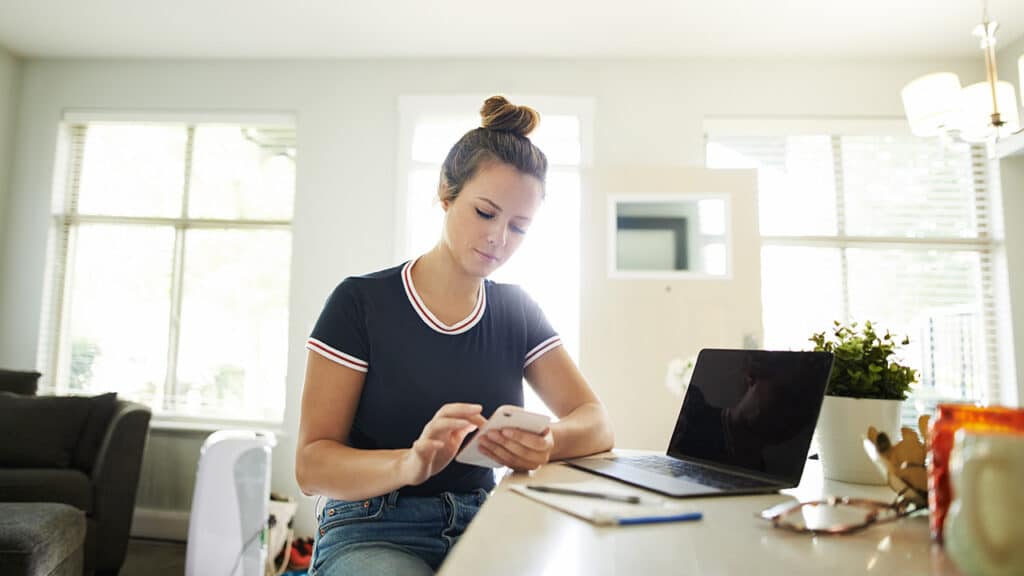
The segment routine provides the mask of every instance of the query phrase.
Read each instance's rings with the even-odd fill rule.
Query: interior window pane
[[[832,150],[830,137],[826,135],[782,137],[715,137],[709,141],[706,150],[708,168],[758,168],[759,212],[761,234],[768,236],[810,236],[833,235],[837,234]]]
[[[574,169],[552,169],[548,174],[545,199],[535,216],[518,251],[508,262],[491,275],[491,279],[497,282],[509,282],[521,285],[541,307],[551,325],[560,335],[565,351],[578,362],[580,335],[580,300],[581,220],[580,212],[581,198],[581,184],[579,172]],[[524,386],[525,406],[532,411],[551,413],[530,386]]]
[[[169,327],[171,278],[174,238],[174,228],[124,225],[82,225],[77,227],[73,242],[73,259],[70,292],[66,295],[69,305],[69,329],[64,335],[60,377],[70,392],[95,393],[114,391],[125,397],[153,406],[160,405],[166,374],[167,344]]]
[[[294,158],[295,134],[291,128],[246,128],[234,126],[200,126],[195,128],[189,198],[189,216],[196,218],[226,219],[291,220],[294,200],[295,166]]]
[[[184,126],[139,125],[129,124],[89,124],[86,134],[79,188],[78,212],[82,214],[157,217],[177,217],[181,215],[187,133]]]
[[[553,327],[558,331],[570,355],[575,358],[578,345],[580,256],[581,252],[580,235],[580,218],[581,186],[579,172],[571,169],[549,171],[545,199],[538,210],[516,254],[491,276],[494,281],[518,283],[540,304]]]
[[[853,248],[798,248],[790,246],[766,246],[762,253],[765,338],[768,346],[792,346],[804,337],[808,314],[821,317],[814,331],[828,329],[831,319],[875,322],[880,328],[911,337],[902,359],[920,372],[920,386],[915,393],[917,408],[929,408],[936,398],[985,401],[990,388],[988,369],[994,362],[983,311],[985,286],[982,279],[982,253],[977,250],[952,250],[941,246],[945,239],[978,238],[983,234],[985,177],[981,151],[963,143],[898,136],[850,136],[765,137],[709,135],[707,142],[707,163],[710,168],[758,168],[760,229],[763,236],[838,235],[834,185],[842,185],[844,236],[881,238],[876,246],[852,240]],[[894,249],[890,238],[917,238],[935,240],[934,248],[920,243],[912,248]],[[827,262],[805,258],[808,254],[829,252]],[[821,308],[816,297],[836,304],[810,313],[808,309]],[[787,268],[788,263],[800,263],[796,269]],[[806,285],[817,286],[808,293]],[[805,256],[793,256],[806,249]]]
[[[579,174],[576,170],[552,169],[547,175],[546,196],[516,254],[490,277],[495,281],[520,283],[540,302],[545,303],[544,308],[550,322],[559,330],[563,340],[573,356],[578,342],[578,304],[566,300],[568,294],[578,294],[580,247],[580,216],[581,186]],[[406,257],[413,258],[428,251],[437,243],[442,231],[444,212],[435,200],[439,166],[415,170],[410,173],[407,213],[410,241]]]
[[[726,218],[725,201],[714,199],[705,199],[698,202],[699,218],[699,231],[701,235],[716,236],[724,235],[726,230]]]
[[[814,346],[808,339],[815,333],[829,330],[834,320],[843,320],[840,252],[838,248],[830,248],[768,245],[762,248],[762,293],[765,348],[770,349],[808,350]]]
[[[449,116],[425,116],[417,121],[412,138],[412,159],[416,162],[442,164],[451,147],[469,130],[479,127],[479,115],[451,115]]]
[[[409,175],[409,191],[406,209],[407,213],[408,243],[406,257],[413,258],[426,252],[436,245],[441,234],[444,218],[444,213],[438,197],[438,186],[440,165],[413,170]]]
[[[631,230],[627,229],[616,231],[616,267],[621,270],[672,270],[676,269],[675,233],[671,230]]]
[[[920,237],[977,237],[977,214],[970,146],[963,143],[945,143],[935,139],[887,136],[842,137],[842,157],[847,233],[857,236]]]
[[[283,411],[288,325],[288,272],[290,268],[291,236],[290,231],[246,230],[189,230],[186,237],[176,400],[179,413],[235,418],[281,420]]]
[[[904,360],[920,372],[922,386],[948,398],[980,399],[984,397],[985,358],[981,296],[981,263],[979,253],[964,251],[870,249],[848,249],[850,316],[857,320],[872,320],[882,328],[911,338]]]
[[[579,117],[574,115],[553,115],[543,114],[540,122],[535,130],[530,136],[531,141],[544,152],[550,165],[580,165],[581,157],[580,124]]]
[[[727,259],[727,251],[725,243],[708,243],[703,248],[703,256],[704,260],[703,265],[705,272],[710,275],[716,275],[723,276],[728,272]]]
[[[530,139],[543,150],[549,161],[545,201],[535,217],[517,254],[491,277],[494,281],[519,283],[537,300],[560,335],[566,351],[576,358],[579,338],[580,178],[576,167],[582,159],[581,126],[579,117],[574,115],[543,114],[542,119]],[[415,257],[436,245],[442,231],[444,212],[436,202],[440,167],[452,146],[468,131],[479,126],[479,115],[473,114],[416,113],[412,128],[410,153],[412,164],[409,168],[405,201],[405,257]],[[550,413],[530,387],[524,386],[526,408]]]

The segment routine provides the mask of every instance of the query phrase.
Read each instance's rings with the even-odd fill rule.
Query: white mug
[[[1024,493],[1024,435],[989,433],[971,433],[961,429],[956,435],[950,461],[951,483],[954,499],[945,520],[944,535],[946,552],[964,573],[971,576],[1018,576],[1024,573]]]

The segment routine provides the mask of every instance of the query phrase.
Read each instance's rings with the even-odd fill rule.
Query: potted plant
[[[914,370],[897,362],[893,358],[900,347],[909,345],[909,337],[898,341],[889,331],[880,336],[871,322],[865,322],[859,329],[856,322],[846,325],[836,321],[831,334],[815,333],[810,339],[815,345],[814,351],[826,351],[834,354],[834,362],[817,429],[819,451],[825,478],[843,481],[870,484],[885,484],[885,478],[864,452],[863,439],[869,426],[885,432],[892,438],[899,438],[901,406],[917,376]]]

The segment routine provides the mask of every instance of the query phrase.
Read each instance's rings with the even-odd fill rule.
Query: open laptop
[[[796,352],[745,350],[703,349],[698,356],[666,455],[651,455],[584,458],[566,461],[572,466],[675,497],[765,493],[796,486],[800,480],[832,367],[833,355],[827,352]]]

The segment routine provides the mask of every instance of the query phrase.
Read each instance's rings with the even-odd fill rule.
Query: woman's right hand
[[[419,485],[443,469],[452,461],[466,436],[474,430],[483,426],[487,420],[481,415],[482,406],[478,404],[450,403],[442,406],[424,428],[420,436],[400,461],[400,474],[407,485]]]

